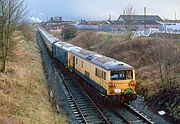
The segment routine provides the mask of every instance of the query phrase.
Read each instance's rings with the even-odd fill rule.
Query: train
[[[54,37],[42,28],[38,27],[38,32],[42,38],[45,45],[52,57],[56,59],[69,69],[73,71],[79,76],[85,80],[86,84],[90,87],[92,92],[96,92],[101,96],[107,100],[113,103],[122,103],[131,101],[136,99],[137,95],[135,89],[136,84],[135,75],[135,68],[130,65],[125,63],[103,55],[97,53],[92,51],[87,50],[77,46],[62,41]]]

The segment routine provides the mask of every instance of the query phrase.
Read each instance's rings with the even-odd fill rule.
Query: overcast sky
[[[145,5],[147,9],[147,14],[153,14],[160,15],[160,17],[164,19],[166,18],[171,19],[175,19],[175,12],[176,14],[177,19],[180,19],[180,0],[25,0],[25,4],[27,4],[27,8],[29,12],[28,16],[33,17],[31,18],[43,20],[47,18],[47,17],[56,16],[61,16],[63,19],[68,20],[78,20],[82,19],[89,20],[101,20],[108,19],[109,15],[111,15],[112,19],[117,19],[119,15],[123,13],[123,9],[130,5],[133,6],[134,10],[135,10],[135,14],[143,14],[143,9]]]

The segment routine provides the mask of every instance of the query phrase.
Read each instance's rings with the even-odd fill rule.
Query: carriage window
[[[122,70],[118,71],[111,71],[111,80],[126,80],[134,78],[133,77],[133,71],[131,70]]]
[[[78,58],[76,58],[76,64],[78,64]]]
[[[95,69],[95,75],[100,78],[102,77],[102,71],[96,68]]]
[[[106,79],[106,72],[102,71],[102,76],[105,81]]]
[[[81,66],[83,69],[83,61],[81,61]]]
[[[97,77],[97,68],[95,68],[95,74]]]
[[[67,56],[67,54],[68,53],[64,52],[64,56]]]

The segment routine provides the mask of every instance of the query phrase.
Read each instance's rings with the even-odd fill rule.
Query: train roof
[[[78,51],[72,51],[72,53],[84,59],[90,60],[95,58],[99,56],[97,55],[99,55],[101,54],[95,54],[95,52],[94,52],[80,48],[82,49]],[[101,56],[102,56],[103,55],[101,55]]]
[[[61,47],[67,44],[68,43],[62,42],[61,41],[59,42],[54,43],[55,46]]]
[[[94,64],[103,68],[107,70],[113,70],[128,69],[134,69],[133,67],[123,62],[110,58],[94,52],[83,49],[79,50],[81,51],[72,51],[72,53],[82,58],[87,60],[88,61],[89,61]]]
[[[108,70],[112,70],[127,69],[135,69],[133,67],[125,63],[111,58],[104,56],[103,57],[99,57],[95,59],[91,60],[91,62],[99,66]]]
[[[48,41],[52,44],[57,41],[51,36],[50,36],[46,38],[48,39]]]
[[[38,28],[38,30],[42,31],[41,32],[47,39],[51,44],[58,41],[60,40],[54,37],[46,31],[41,29],[42,28]]]
[[[82,48],[76,46],[68,43],[59,41],[60,42],[55,43],[54,45],[55,45],[62,48],[63,49],[67,51],[78,51],[82,49]]]

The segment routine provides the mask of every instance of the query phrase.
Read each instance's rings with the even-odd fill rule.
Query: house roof
[[[154,25],[161,25],[161,23],[157,21],[153,20],[148,20],[144,21],[145,20],[141,21],[135,21],[134,24],[139,25],[140,24],[141,26],[141,24]]]
[[[113,21],[105,21],[101,24],[108,24],[117,25],[124,24],[124,22],[115,20],[111,20]]]
[[[160,25],[162,24],[158,21],[154,20],[145,20],[147,21],[141,20],[132,20],[133,22],[133,24],[138,25],[143,25],[141,24],[145,25],[143,24],[152,25]],[[126,23],[122,21],[109,21],[104,23],[105,24],[118,25],[123,25]]]
[[[150,20],[153,21],[151,20],[156,21],[162,21],[162,19],[157,15],[145,15],[147,16],[141,15],[131,15],[131,17],[130,15],[131,19],[139,21],[144,20],[145,20],[146,17],[146,20]],[[125,20],[130,17],[129,16],[129,15],[120,15],[118,19],[119,22],[120,20],[121,19]]]

